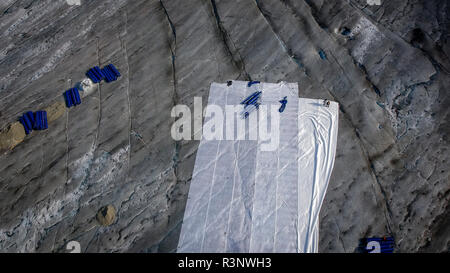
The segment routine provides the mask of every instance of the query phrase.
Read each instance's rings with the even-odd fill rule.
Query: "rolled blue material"
[[[250,99],[254,97],[257,92],[256,92],[252,94],[243,100],[240,104],[247,104],[247,103]]]
[[[81,100],[78,89],[76,87],[72,89],[73,91],[76,103],[76,105],[77,105],[81,104]]]
[[[69,90],[65,92],[64,95],[66,102],[66,106],[69,108],[73,106],[73,103],[71,98],[71,94],[70,90]]]
[[[72,102],[74,106],[79,105],[81,102],[79,95],[78,90],[77,88],[74,88],[70,89],[70,95]]]
[[[37,110],[36,115],[38,118],[37,125],[38,123],[37,130],[43,130],[48,129],[47,112],[45,111],[38,111]]]
[[[45,129],[44,126],[45,128],[44,123],[44,113],[43,111],[39,111],[40,113],[40,129],[38,130],[43,130]]]
[[[254,84],[258,84],[261,82],[259,81],[251,81],[248,83],[248,87],[250,87]]]
[[[92,78],[94,83],[99,83],[101,80],[95,75],[97,74],[93,74],[95,73],[91,71],[90,74],[91,72]]]
[[[121,76],[120,72],[117,69],[113,64],[108,64],[102,69],[97,66],[94,67],[90,69],[89,70],[86,74],[86,76],[90,78],[94,83],[98,83],[104,80],[109,83],[110,82],[117,80],[117,78]]]
[[[282,113],[283,113],[286,107],[285,103],[284,105],[283,103],[280,107],[279,112]]]
[[[42,111],[43,115],[43,129],[48,129],[48,128],[47,112],[46,111]]]
[[[100,80],[101,80],[105,77],[104,76],[101,70],[98,66],[96,66],[92,69],[93,71]]]
[[[258,95],[258,91],[256,92],[255,92],[242,101],[241,104],[247,104],[247,102],[255,96]]]
[[[39,122],[37,123],[38,125],[38,130],[43,130],[43,115],[42,111],[38,111],[39,115],[38,113],[39,118]]]
[[[70,107],[68,108],[72,107],[73,103],[72,102],[72,96],[70,95],[70,91],[67,91],[63,94],[65,94],[67,105],[67,107]]]
[[[26,113],[25,115],[24,113],[23,118],[23,119],[26,125],[29,129],[31,132],[32,128],[32,123]]]
[[[281,105],[279,111],[280,113],[284,112],[287,102],[286,98],[288,97],[284,97],[283,100],[278,101],[282,104]]]
[[[36,130],[40,130],[41,128],[41,118],[40,111],[37,111],[35,114],[35,122],[33,126],[33,129]]]
[[[110,72],[108,68],[104,68],[104,72],[108,77],[108,82],[110,82],[114,81],[114,77],[113,76]]]
[[[116,77],[120,77],[121,75],[120,73],[113,64],[109,64],[108,66],[113,73],[114,73]]]
[[[100,81],[104,79],[104,75],[103,74],[98,66],[95,66],[95,67],[90,70],[95,74],[95,75],[98,79]]]
[[[109,77],[109,81],[112,82],[110,81],[115,81],[117,79],[113,72],[112,72],[108,66],[107,66],[105,67],[104,68],[104,73],[106,73]]]
[[[250,100],[251,102],[256,96],[257,100],[262,92],[260,91],[256,91],[258,92],[255,92],[249,96],[243,101],[242,100],[241,104],[250,104]]]
[[[110,69],[108,68],[105,69],[105,70],[108,74],[112,80],[113,81],[115,81],[117,79]]]
[[[23,117],[23,116],[19,118],[20,123],[23,125],[26,135],[28,135],[30,132],[31,131],[27,125]]]
[[[71,101],[73,105],[74,106],[76,106],[77,105],[75,96],[74,91],[75,90],[71,89],[69,91],[69,95],[71,99]]]
[[[40,128],[40,112],[38,111],[34,113],[35,117],[35,121],[33,125],[33,130],[39,130]]]
[[[99,81],[99,80],[92,71],[93,70],[89,70],[86,74],[86,76],[87,76],[93,81],[91,82],[98,83]]]
[[[99,78],[99,77],[92,69],[91,72],[94,77],[95,77],[96,81],[96,83],[102,82],[100,81],[103,79]]]
[[[115,82],[117,79],[117,77],[114,71],[109,67],[107,69],[108,72],[112,77]]]
[[[249,105],[253,104],[257,102],[259,98],[259,94],[255,96],[249,100],[246,104]]]
[[[116,75],[116,72],[110,67],[112,66],[107,66],[108,70],[113,77],[115,81],[116,79],[117,81],[118,76],[119,77],[117,73]]]
[[[109,80],[109,75],[106,74],[108,73],[106,73],[104,68],[102,68],[101,70],[103,77],[103,81],[104,79],[107,83]]]
[[[24,114],[29,118],[29,119],[32,125],[33,123],[34,125],[35,120],[34,117],[33,112],[29,111]]]
[[[96,66],[88,70],[89,71],[85,74],[95,83],[97,83],[102,82],[100,81],[104,79],[104,76],[101,70],[98,66]]]
[[[74,107],[75,106],[77,105],[75,96],[73,88],[71,88],[70,90],[69,88],[69,93],[71,100],[71,101]]]
[[[106,67],[102,69],[102,73],[105,75],[105,81],[109,83],[109,82],[113,81],[113,80],[111,76],[108,72]]]
[[[47,114],[46,111],[37,111],[34,113],[30,111],[22,115],[23,116],[19,118],[20,123],[24,126],[25,132],[28,136],[32,131],[33,130],[43,130],[48,128]]]

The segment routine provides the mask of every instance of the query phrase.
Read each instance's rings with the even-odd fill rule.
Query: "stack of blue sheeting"
[[[29,111],[30,112],[26,112],[23,116],[19,118],[20,123],[24,126],[25,132],[28,135],[33,129],[36,130],[43,130],[48,129],[47,115],[46,111],[38,111],[33,114],[33,112]]]
[[[109,82],[116,81],[118,77],[122,76],[121,75],[118,70],[113,66],[115,65],[110,64],[106,66],[102,69],[103,74],[105,77],[106,82]]]
[[[75,106],[81,104],[81,100],[78,89],[77,88],[73,88],[68,90],[64,93],[64,95],[67,107],[69,108],[73,106]]]
[[[96,66],[92,68],[85,74],[95,83],[98,83],[102,81],[105,78],[101,70],[98,66]]]
[[[113,64],[110,64],[101,69],[97,66],[94,67],[89,70],[86,74],[94,83],[98,83],[102,81],[103,79],[107,82],[110,83],[108,82],[116,81],[118,77],[122,76]]]
[[[21,117],[19,119],[20,123],[24,126],[25,131],[27,135],[31,132],[33,127],[34,121],[34,116],[32,112],[31,111],[26,113]]]
[[[46,111],[37,111],[35,114],[35,122],[33,128],[33,129],[38,130],[43,130],[48,129],[47,115]]]

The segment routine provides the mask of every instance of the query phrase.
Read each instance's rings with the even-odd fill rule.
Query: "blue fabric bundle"
[[[35,114],[35,120],[33,128],[35,130],[43,130],[48,129],[47,115],[46,111],[37,111]]]
[[[97,66],[96,66],[92,68],[85,74],[95,83],[98,83],[102,81],[105,77],[105,75],[103,74],[101,69]]]
[[[117,80],[117,78],[121,76],[120,72],[119,72],[113,64],[110,64],[101,69],[97,66],[94,67],[89,70],[86,74],[92,81],[92,82],[97,83],[101,82],[104,79],[107,83]]]
[[[64,94],[66,105],[68,108],[81,104],[81,100],[78,89],[77,88],[73,88],[68,90],[64,93]]]
[[[118,77],[122,76],[121,75],[118,70],[117,70],[113,64],[110,64],[106,66],[101,70],[102,72],[105,77],[105,81],[108,82],[116,81]]]
[[[256,104],[259,99],[259,96],[256,96],[252,98],[248,101],[247,105],[249,105]]]
[[[31,111],[26,113],[21,117],[19,119],[20,123],[24,126],[25,132],[27,135],[32,132],[34,121],[34,116],[32,112]]]
[[[120,77],[121,75],[120,73],[113,64],[110,64],[106,66],[109,67],[110,70],[114,72],[113,73],[117,76],[115,77]]]
[[[36,130],[43,130],[48,129],[47,115],[46,111],[37,111],[37,112],[33,114],[33,112],[29,111],[30,112],[26,112],[23,116],[19,118],[20,123],[24,126],[25,132],[27,135],[31,133],[33,129]]]
[[[249,81],[248,83],[248,87],[250,87],[254,84],[260,84],[260,81]]]

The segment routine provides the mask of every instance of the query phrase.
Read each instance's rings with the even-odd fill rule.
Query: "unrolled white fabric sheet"
[[[298,85],[294,83],[261,83],[247,87],[247,82],[233,81],[232,85],[212,83],[207,105],[218,105],[225,109],[225,105],[237,105],[249,95],[256,91],[262,91],[261,104],[267,106],[267,123],[269,127],[273,118],[270,112],[271,105],[281,107],[280,101],[286,96],[288,101],[284,112],[279,114],[279,143],[274,150],[260,149],[267,142],[259,138],[251,141],[248,129],[258,125],[254,118],[261,116],[262,109],[252,112],[246,120],[245,139],[236,140],[206,140],[203,136],[198,149],[186,207],[177,252],[230,252],[249,253],[262,252],[303,253],[318,252],[319,226],[319,213],[327,188],[333,167],[335,155],[338,129],[338,104],[332,101],[329,107],[324,107],[322,99],[310,99],[298,98]],[[238,112],[233,118],[236,132],[239,116]],[[203,124],[209,121],[206,117]]]

